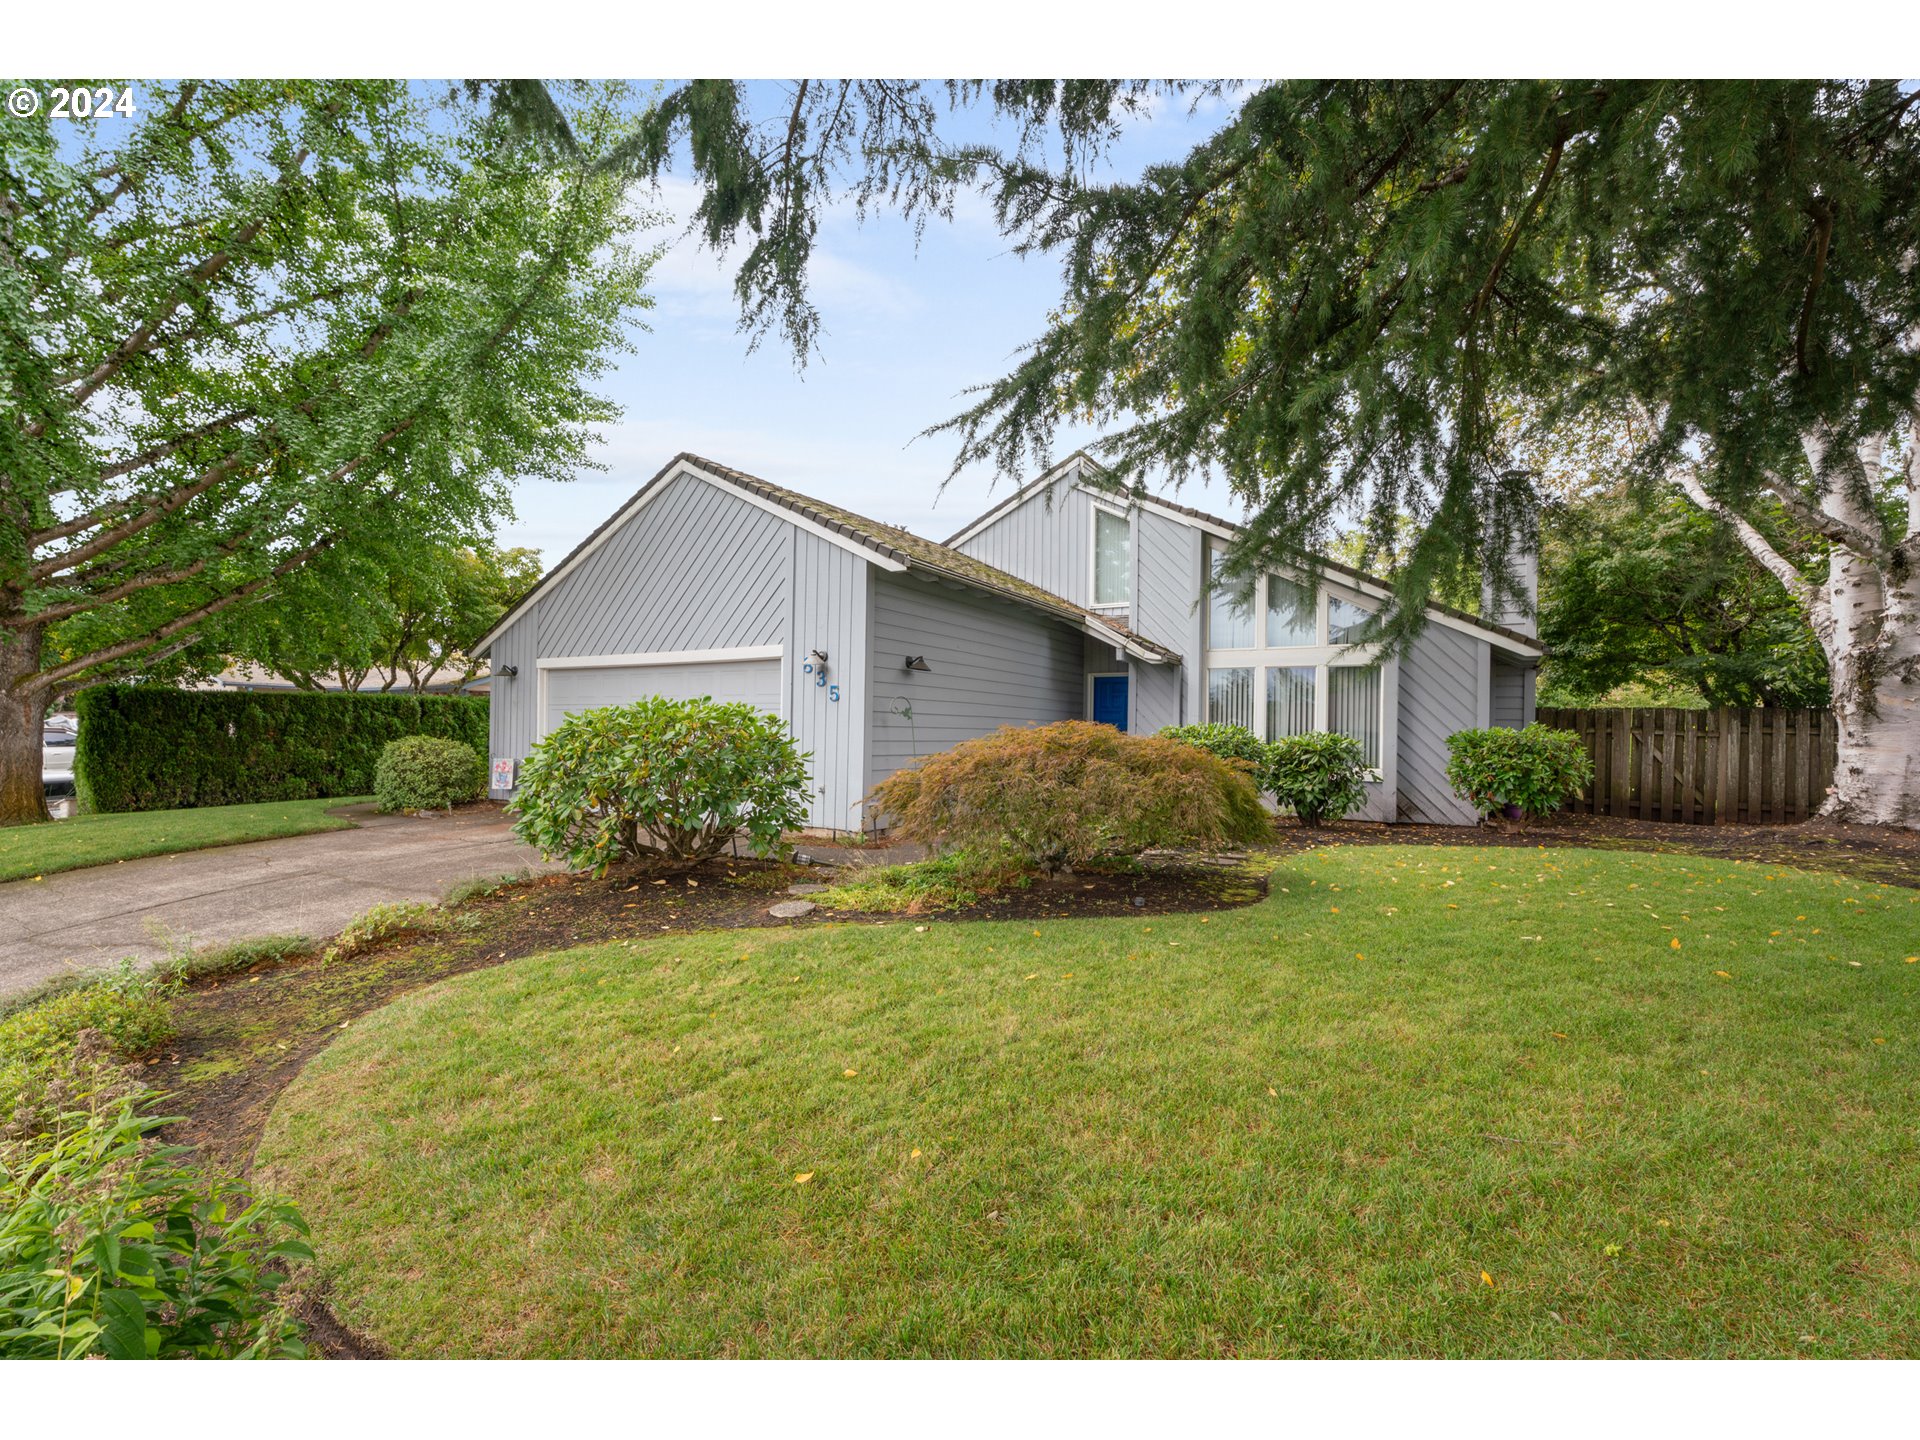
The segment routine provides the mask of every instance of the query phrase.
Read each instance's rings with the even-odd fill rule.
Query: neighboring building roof
[[[1000,503],[969,522],[944,543],[948,546],[957,545],[1038,491],[1056,485],[1070,465],[1082,464],[1104,474],[1111,473],[1093,457],[1080,449],[1038,478],[1018,488]],[[1150,493],[1138,487],[1115,489],[1115,496],[1198,521],[1229,535],[1239,535],[1244,528],[1240,523]],[[1429,612],[1451,618],[1498,637],[1534,656],[1545,653],[1539,638],[1434,600],[1425,605]],[[1382,593],[1392,592],[1388,580],[1321,556],[1318,563],[1325,570]]]
[[[1084,608],[950,547],[781,487],[689,452],[682,452],[667,464],[510,608],[505,616],[472,650],[482,654],[518,614],[631,513],[638,502],[678,471],[688,469],[763,500],[871,554],[890,568],[917,571],[1001,596],[1075,624],[1086,633],[1152,664],[1180,664],[1181,655],[1117,623],[1113,618]]]
[[[219,675],[185,687],[193,689],[232,689],[256,691],[295,691],[301,688],[296,681],[248,662],[226,667]],[[439,669],[432,674],[420,693],[447,693],[452,692],[485,693],[489,677],[483,674],[469,679],[462,670]],[[412,680],[403,671],[395,675],[390,684],[388,670],[376,667],[370,671],[356,689],[361,693],[414,693]],[[337,692],[345,689],[335,676],[316,676],[322,691]]]

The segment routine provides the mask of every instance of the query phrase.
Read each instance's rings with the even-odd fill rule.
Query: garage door
[[[681,699],[708,697],[724,703],[744,702],[774,714],[780,713],[780,662],[777,658],[730,661],[549,669],[545,673],[546,710],[541,733],[552,731],[569,714],[654,696]]]

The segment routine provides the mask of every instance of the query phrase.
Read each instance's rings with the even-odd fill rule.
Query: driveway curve
[[[0,884],[0,996],[26,990],[63,974],[108,967],[125,957],[151,962],[180,947],[195,949],[257,936],[303,934],[317,939],[332,935],[358,914],[379,903],[438,899],[455,883],[519,870],[554,868],[514,837],[498,806],[484,805],[449,816],[384,816],[364,804],[340,809],[358,828],[139,859]]]

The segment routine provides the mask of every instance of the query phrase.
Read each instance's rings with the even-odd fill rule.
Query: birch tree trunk
[[[1833,445],[1821,434],[1808,435],[1803,443],[1814,480],[1812,499],[1787,482],[1774,481],[1768,488],[1799,524],[1827,539],[1831,549],[1826,580],[1812,584],[1746,519],[1708,493],[1695,467],[1683,464],[1675,477],[1694,503],[1727,521],[1746,549],[1800,601],[1828,662],[1837,728],[1837,762],[1833,782],[1819,816],[1832,820],[1920,829],[1920,398],[1915,397],[1904,477],[1906,511],[1904,527],[1889,527],[1876,507],[1874,495],[1881,485],[1885,441],[1876,440],[1853,450]]]

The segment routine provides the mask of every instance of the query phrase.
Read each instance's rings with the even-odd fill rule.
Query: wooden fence
[[[1778,823],[1809,819],[1824,801],[1836,765],[1836,723],[1827,711],[1771,709],[1541,709],[1539,722],[1574,731],[1584,739],[1595,770],[1593,783],[1567,807],[1578,813],[1697,824]]]

